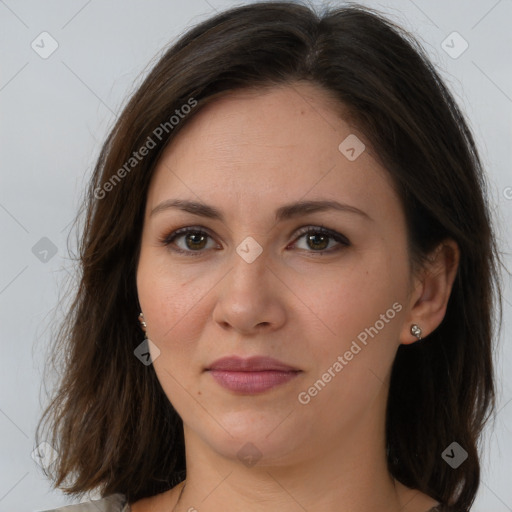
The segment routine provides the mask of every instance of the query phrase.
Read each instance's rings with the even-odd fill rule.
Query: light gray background
[[[0,44],[2,49],[0,73],[0,139],[1,143],[0,236],[2,243],[0,279],[1,345],[0,378],[0,511],[21,512],[41,510],[73,502],[60,492],[53,492],[30,454],[35,447],[34,432],[45,396],[42,386],[45,350],[50,338],[50,321],[60,315],[55,309],[72,266],[67,253],[67,236],[82,193],[103,140],[124,101],[156,55],[187,28],[218,11],[239,4],[223,0],[158,1],[84,0],[24,1],[0,0]],[[496,213],[501,250],[509,255],[512,218],[512,139],[511,0],[473,0],[464,2],[451,0],[392,0],[385,2],[361,1],[382,11],[420,38],[469,118],[489,174],[491,204]],[[503,331],[498,349],[499,407],[494,430],[487,429],[484,447],[482,484],[473,511],[498,512],[512,511],[512,371],[510,279],[504,275],[505,295]],[[45,60],[30,46],[44,30],[50,33],[60,46]],[[441,46],[443,41],[456,30],[470,46],[457,58],[450,57]],[[31,250],[45,236],[58,250],[54,256]],[[455,39],[455,50],[462,48]],[[510,256],[505,261],[512,268]]]

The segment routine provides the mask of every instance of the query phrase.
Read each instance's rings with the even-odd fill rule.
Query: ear
[[[410,331],[411,325],[416,324],[422,329],[421,337],[425,338],[439,326],[445,315],[448,302],[456,275],[460,259],[460,251],[457,243],[453,240],[447,239],[442,242],[429,255],[426,263],[419,275],[414,278],[413,289],[410,295],[409,312],[407,316],[400,335],[400,343],[405,344],[410,344],[418,340]]]

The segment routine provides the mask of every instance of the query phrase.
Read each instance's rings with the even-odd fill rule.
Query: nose
[[[216,302],[213,312],[213,319],[223,330],[232,330],[245,335],[257,334],[263,329],[271,331],[281,328],[285,324],[287,313],[286,302],[289,291],[283,282],[278,270],[271,263],[264,249],[256,258],[245,258],[243,253],[233,252],[233,263],[231,268],[216,288],[217,293]],[[247,248],[243,243],[240,248]]]

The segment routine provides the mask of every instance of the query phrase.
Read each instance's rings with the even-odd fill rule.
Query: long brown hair
[[[148,187],[161,151],[204,105],[221,95],[245,87],[266,87],[308,81],[328,91],[344,108],[353,123],[364,133],[397,186],[407,220],[411,260],[420,266],[426,255],[445,238],[456,240],[462,255],[444,320],[426,340],[399,348],[392,370],[386,421],[388,471],[406,486],[422,491],[448,506],[443,510],[467,511],[475,499],[481,477],[477,441],[496,403],[492,353],[496,329],[493,313],[500,303],[499,260],[486,197],[486,183],[474,139],[461,111],[419,43],[411,35],[375,11],[356,4],[319,12],[295,2],[263,2],[224,11],[190,29],[164,53],[124,108],[101,150],[83,205],[84,218],[79,247],[79,285],[52,352],[54,364],[61,355],[64,373],[56,393],[39,422],[35,438],[48,441],[60,453],[57,462],[47,470],[57,488],[79,496],[98,488],[103,496],[124,492],[130,502],[165,491],[186,477],[183,424],[161,387],[152,365],[143,365],[133,354],[142,339],[135,277]],[[440,455],[455,440],[468,454],[467,460],[455,470]],[[48,438],[41,433],[49,425]]]

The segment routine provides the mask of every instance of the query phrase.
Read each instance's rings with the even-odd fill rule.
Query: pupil
[[[201,241],[201,240],[198,241],[193,239],[196,237],[198,237],[198,238],[203,240],[204,242],[204,235],[196,234],[189,234],[188,240],[191,241],[193,245],[199,243],[200,245]]]
[[[325,235],[321,235],[314,234],[310,235],[309,235],[308,239],[309,241],[313,241],[316,238],[322,238],[324,241],[325,242],[327,238]],[[326,246],[324,242],[323,247],[320,247],[320,249],[324,249]],[[317,248],[319,247],[315,247],[313,248]],[[315,244],[314,241],[313,244]]]

